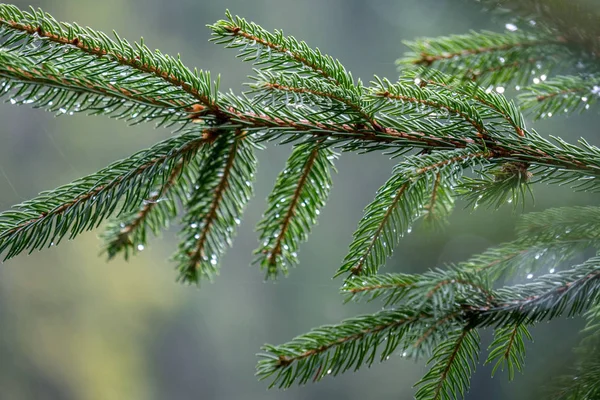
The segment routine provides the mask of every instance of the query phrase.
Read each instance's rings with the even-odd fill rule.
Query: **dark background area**
[[[95,400],[118,399],[285,399],[412,399],[413,385],[425,371],[425,364],[395,356],[385,363],[303,387],[271,391],[253,376],[257,353],[263,343],[282,343],[316,326],[378,309],[382,304],[345,304],[338,292],[341,281],[331,279],[344,256],[363,208],[371,201],[377,188],[388,179],[394,162],[379,154],[342,154],[331,197],[309,241],[301,247],[301,265],[276,283],[264,283],[262,271],[249,265],[258,240],[254,228],[264,208],[266,198],[289,153],[289,147],[272,145],[261,153],[255,198],[249,206],[232,250],[223,258],[221,275],[212,283],[203,283],[200,288],[178,285],[169,257],[176,247],[176,226],[129,263],[119,259],[106,263],[96,232],[87,233],[72,242],[28,256],[24,255],[0,265],[0,399],[74,399]],[[14,1],[19,7],[39,6],[57,18],[108,32],[114,30],[132,42],[143,36],[148,46],[170,54],[181,53],[186,65],[222,74],[222,89],[240,92],[252,67],[235,59],[236,52],[207,42],[211,34],[205,26],[223,17],[226,8],[269,29],[278,28],[339,59],[358,77],[368,82],[374,74],[394,79],[398,74],[394,62],[406,50],[401,41],[417,37],[462,33],[472,29],[502,30],[505,23],[479,11],[474,1],[450,0],[307,0],[303,1],[113,0]],[[2,103],[0,107],[0,210],[96,170],[170,135],[168,131],[145,125],[129,127],[123,122],[81,115],[56,117],[43,111]],[[435,235],[416,228],[403,241],[383,271],[418,272],[465,258],[490,246],[512,238],[517,215],[508,206],[497,212],[482,210],[470,212],[460,202],[448,229]],[[581,320],[563,320],[534,328],[535,342],[529,345],[525,374],[509,384],[505,373],[490,379],[490,367],[480,367],[474,377],[469,399],[529,399],[540,394],[553,377],[568,370]],[[581,136],[598,145],[598,115],[592,111],[583,115],[537,122],[532,125],[545,136],[556,135],[572,141]],[[527,209],[539,211],[551,206],[595,203],[597,198],[562,188],[535,186],[536,202]],[[489,342],[489,332],[483,332],[484,346]]]

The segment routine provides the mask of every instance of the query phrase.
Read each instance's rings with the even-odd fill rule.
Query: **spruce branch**
[[[20,50],[30,45],[31,54],[46,61],[51,61],[62,58],[69,61],[87,54],[107,63],[113,62],[160,79],[173,86],[182,90],[204,106],[214,107],[217,93],[206,74],[188,70],[180,60],[156,51],[152,51],[141,42],[132,44],[115,35],[115,40],[111,39],[103,33],[76,25],[57,21],[51,16],[41,10],[31,9],[31,12],[25,12],[12,5],[0,4],[0,34],[8,36],[2,47],[15,47]],[[89,60],[82,59],[81,65],[86,65]]]
[[[497,209],[507,203],[511,203],[515,209],[521,204],[525,208],[526,194],[529,193],[533,201],[533,193],[529,184],[533,175],[528,169],[530,164],[514,162],[512,163],[506,163],[500,166],[480,173],[480,178],[472,178],[466,177],[461,180],[456,189],[457,194],[466,199],[469,207],[477,208],[480,205],[485,205]]]
[[[95,228],[108,216],[116,211],[120,212],[128,212],[140,206],[144,200],[148,198],[153,189],[167,185],[169,173],[181,162],[186,163],[199,151],[205,142],[204,138],[195,132],[190,132],[166,140],[146,150],[137,153],[123,160],[114,163],[96,173],[79,179],[70,184],[58,188],[52,191],[42,192],[38,197],[14,206],[13,210],[0,213],[0,253],[5,253],[5,259],[11,258],[24,251],[32,251],[50,245],[57,245],[63,237],[68,235],[72,239],[83,231]]]
[[[90,78],[89,71],[68,71],[63,67],[56,67],[51,63],[40,64],[37,60],[0,49],[0,77],[5,79],[0,80],[0,95],[9,97],[12,104],[30,104],[34,107],[47,109],[58,114],[72,114],[77,111],[97,115],[103,114],[127,120],[132,123],[138,123],[144,121],[156,121],[158,125],[170,126],[176,123],[182,123],[181,129],[190,121],[188,113],[178,97],[169,93],[162,96],[156,92],[156,87],[148,85],[145,80],[123,85],[112,76],[97,77]]]
[[[433,364],[430,370],[417,384],[419,388],[416,393],[415,398],[419,400],[449,400],[464,397],[470,385],[470,378],[478,362],[479,346],[479,336],[476,330],[466,329],[451,336],[444,342],[438,346],[429,362]]]
[[[152,191],[149,198],[145,200],[140,208],[112,220],[105,229],[101,237],[105,243],[105,251],[110,259],[114,258],[118,253],[123,253],[125,260],[129,258],[130,254],[134,255],[146,246],[149,232],[158,235],[162,229],[167,228],[169,224],[178,214],[180,210],[179,204],[183,204],[191,196],[189,191],[195,180],[194,174],[198,167],[197,159],[191,159],[185,167],[183,162],[178,163],[172,171],[162,188]]]
[[[227,10],[226,18],[210,26],[215,37],[211,40],[218,44],[224,44],[229,48],[241,48],[239,56],[246,61],[253,61],[262,68],[277,72],[282,70],[288,72],[295,71],[307,77],[317,77],[342,88],[350,95],[354,93],[360,93],[360,82],[357,88],[352,76],[340,62],[327,55],[323,55],[318,49],[314,50],[304,42],[299,41],[292,37],[285,37],[282,31],[269,32],[253,22],[248,22],[243,18],[231,15]]]
[[[468,34],[447,36],[439,38],[428,38],[404,42],[411,50],[403,59],[397,60],[400,67],[420,66],[433,67],[441,71],[473,81],[484,87],[502,85],[510,82],[514,82],[519,85],[525,85],[531,78],[532,74],[549,75],[556,67],[567,63],[570,57],[570,53],[565,45],[564,38],[541,33],[535,34],[520,32],[511,32],[497,33],[485,31],[479,32],[472,31]]]
[[[570,114],[583,111],[588,109],[595,104],[600,94],[600,76],[593,75],[591,76],[560,76],[554,77],[544,82],[526,87],[519,97],[523,108],[531,110],[536,118],[552,117],[553,115]]]
[[[394,310],[384,310],[375,314],[356,317],[345,320],[337,325],[325,325],[299,336],[287,343],[279,346],[266,345],[261,349],[269,353],[259,354],[261,358],[257,366],[257,374],[260,379],[272,379],[271,387],[287,388],[295,383],[304,384],[310,380],[317,381],[328,375],[335,376],[352,368],[357,371],[362,365],[370,366],[378,359],[384,362],[399,346],[405,355],[421,350],[426,350],[431,343],[440,343],[447,330],[437,329],[443,326],[457,328],[455,317],[451,315],[438,319],[433,318],[425,312],[417,312],[409,308],[401,308]]]
[[[440,230],[448,224],[448,218],[454,207],[454,192],[453,187],[446,182],[442,182],[442,176],[439,172],[435,178],[431,191],[423,207],[423,223],[427,228],[435,230]]]
[[[496,330],[494,340],[488,348],[489,352],[488,358],[486,359],[485,364],[495,363],[492,372],[492,377],[500,367],[503,371],[507,366],[509,380],[514,380],[515,370],[522,372],[524,364],[525,348],[525,344],[524,339],[533,340],[526,326],[522,324],[514,324],[516,325],[500,328]]]
[[[596,303],[600,288],[598,265],[599,259],[594,257],[579,265],[564,271],[543,275],[537,278],[535,282],[498,289],[494,293],[496,305],[473,308],[472,321],[479,326],[496,325],[509,323],[535,323],[556,318],[566,313],[569,316],[579,315]]]
[[[541,31],[549,32],[558,36],[571,47],[590,55],[598,56],[598,24],[600,17],[598,9],[593,1],[581,0],[575,0],[567,2],[560,0],[529,0],[525,1],[515,0],[476,0],[489,9],[508,15],[512,18],[514,29],[519,25]]]
[[[273,376],[271,386],[288,387],[297,381],[301,384],[307,383],[310,379],[319,380],[325,376],[330,375],[334,376],[353,367],[357,369],[363,364],[371,365],[377,357],[377,348],[382,348],[378,358],[385,360],[398,346],[402,337],[406,332],[409,323],[415,320],[416,315],[408,310],[396,310],[392,311],[382,311],[376,314],[357,317],[345,320],[340,325],[329,325],[318,328],[307,334],[299,336],[287,344],[280,346],[265,345],[262,349],[270,353],[260,354],[261,358],[257,366],[257,374],[262,380]]]
[[[236,228],[240,224],[243,210],[252,195],[256,163],[254,152],[254,145],[244,132],[238,130],[233,134],[218,130],[213,133],[215,142],[210,152],[201,162],[197,179],[192,189],[192,194],[185,206],[186,211],[181,232],[182,241],[174,258],[177,263],[181,281],[189,283],[199,283],[201,278],[212,279],[218,272],[219,259],[231,244]]]
[[[365,210],[365,215],[360,221],[348,254],[336,275],[350,272],[354,275],[370,275],[375,274],[380,266],[384,264],[403,235],[412,229],[412,225],[416,219],[422,216],[427,194],[437,181],[437,174],[443,174],[443,181],[452,182],[456,177],[457,169],[461,170],[477,163],[485,162],[491,155],[483,152],[477,152],[472,149],[466,149],[453,152],[436,152],[429,155],[408,157],[394,169],[393,177],[380,188],[375,199]]]
[[[494,371],[507,366],[510,378],[524,365],[524,340],[530,338],[526,326],[558,317],[588,313],[588,332],[596,331],[600,283],[597,257],[555,273],[556,269],[583,249],[600,247],[596,207],[554,209],[524,217],[517,230],[517,238],[465,261],[421,274],[376,274],[401,238],[420,217],[429,225],[441,225],[451,211],[456,194],[475,204],[520,203],[532,183],[570,185],[574,190],[597,191],[600,172],[600,149],[582,139],[574,145],[559,138],[547,139],[527,128],[518,107],[502,95],[505,83],[535,81],[521,98],[540,115],[583,110],[596,100],[598,17],[578,5],[569,9],[556,0],[539,9],[539,0],[483,2],[508,7],[533,21],[531,32],[511,23],[505,33],[482,32],[413,42],[412,66],[395,83],[375,76],[368,87],[352,76],[340,62],[279,31],[272,33],[231,13],[211,27],[214,41],[239,50],[239,57],[254,63],[255,71],[248,93],[220,93],[207,72],[186,69],[181,60],[94,30],[60,22],[40,10],[25,11],[0,3],[0,93],[13,101],[65,114],[81,111],[126,119],[132,122],[153,121],[160,125],[176,125],[183,133],[88,176],[0,213],[0,252],[9,257],[46,246],[95,227],[109,215],[117,214],[105,234],[108,256],[133,254],[145,245],[149,232],[156,234],[182,212],[181,243],[175,257],[181,280],[193,284],[217,275],[219,260],[231,243],[244,208],[252,194],[256,142],[273,141],[296,144],[283,172],[279,175],[259,228],[262,243],[256,257],[271,278],[296,263],[298,244],[306,239],[328,197],[336,149],[354,152],[381,151],[403,158],[364,213],[339,273],[349,275],[341,289],[348,299],[379,299],[396,308],[322,327],[280,346],[265,345],[257,374],[282,387],[314,381],[387,358],[398,349],[408,357],[431,356],[432,369],[419,381],[418,399],[454,399],[465,395],[479,352],[478,328],[493,327],[496,335],[486,362],[495,364]],[[516,271],[527,272],[528,283],[494,289],[493,282]],[[580,76],[548,78],[549,72],[575,64],[585,70]],[[584,364],[591,372],[582,382],[593,382],[598,367]],[[549,9],[566,11],[563,19],[548,15]],[[576,17],[584,19],[576,30],[567,25]],[[587,383],[571,391],[588,395]],[[474,169],[475,178],[462,177],[464,169]],[[452,76],[430,69],[431,65],[452,72]],[[544,266],[550,273],[533,277]]]
[[[287,273],[288,265],[297,265],[297,254],[299,242],[306,241],[311,228],[316,222],[321,208],[325,205],[331,185],[331,171],[335,169],[333,161],[337,155],[329,148],[323,146],[323,142],[297,144],[288,160],[285,168],[280,174],[273,190],[269,196],[267,210],[257,228],[260,233],[261,246],[255,252],[258,256],[255,262],[260,262],[262,268],[266,270],[267,277],[276,277],[279,272]]]

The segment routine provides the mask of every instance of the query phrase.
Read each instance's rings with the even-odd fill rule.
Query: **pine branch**
[[[335,376],[352,368],[356,370],[363,365],[371,366],[376,359],[385,360],[393,353],[398,346],[402,346],[403,336],[408,332],[409,326],[420,316],[408,309],[401,310],[387,310],[374,314],[347,319],[338,325],[328,325],[315,329],[309,333],[297,337],[289,343],[279,346],[265,345],[262,349],[270,353],[260,355],[261,359],[257,366],[257,374],[261,379],[272,378],[271,386],[288,387],[295,383],[304,384],[310,380],[317,381],[328,375]]]
[[[119,209],[119,213],[128,212],[138,207],[149,195],[154,188],[161,188],[168,183],[169,173],[181,162],[187,164],[206,141],[194,131],[161,142],[149,149],[137,153],[124,160],[116,162],[94,174],[78,179],[72,183],[47,192],[43,192],[37,197],[13,207],[13,211],[0,212],[0,253],[6,252],[5,259],[11,258],[24,251],[31,252],[36,249],[41,249],[47,245],[57,245],[63,237],[68,235],[71,239],[86,230],[96,228],[102,220]]]
[[[570,114],[587,110],[595,104],[600,94],[600,76],[594,75],[584,77],[574,76],[558,76],[546,81],[525,88],[523,92],[519,97],[523,108],[531,110],[536,118],[552,117],[553,115]]]
[[[245,61],[254,61],[263,68],[275,72],[283,70],[288,72],[295,71],[307,77],[314,77],[323,79],[346,90],[351,97],[353,93],[360,93],[360,89],[356,88],[353,77],[343,66],[340,62],[327,55],[323,55],[320,51],[311,49],[306,43],[298,41],[292,37],[285,37],[281,31],[270,32],[255,24],[237,16],[232,16],[228,11],[226,15],[227,19],[219,21],[210,27],[214,34],[213,42],[220,44],[226,44],[226,48],[241,48],[240,55]]]
[[[257,25],[227,13],[227,19],[211,26],[214,41],[240,50],[239,56],[256,67],[250,92],[221,94],[208,73],[188,70],[179,59],[151,51],[142,43],[132,44],[74,24],[62,24],[40,10],[25,11],[0,3],[0,92],[16,103],[30,104],[62,114],[83,111],[126,119],[133,122],[152,121],[181,128],[194,121],[203,124],[93,174],[19,205],[14,210],[0,214],[0,250],[7,258],[73,237],[118,212],[106,235],[109,257],[121,251],[126,257],[144,247],[149,232],[158,233],[182,210],[181,244],[175,257],[181,280],[192,283],[218,275],[218,262],[231,242],[251,193],[256,164],[254,141],[294,142],[295,148],[269,199],[269,206],[259,226],[262,244],[257,259],[272,277],[296,262],[299,243],[305,240],[328,196],[335,149],[354,152],[379,151],[405,157],[365,211],[339,274],[351,272],[342,289],[349,299],[382,299],[396,308],[322,327],[280,346],[267,345],[257,373],[283,388],[387,359],[398,347],[408,357],[431,355],[432,368],[419,383],[418,399],[454,399],[465,395],[479,353],[477,329],[492,326],[497,330],[487,361],[508,370],[510,379],[523,364],[526,325],[563,316],[586,313],[592,322],[596,316],[600,291],[598,257],[557,273],[554,269],[579,251],[600,246],[596,207],[551,210],[524,218],[517,231],[517,239],[458,264],[420,274],[375,275],[400,239],[421,216],[429,224],[441,224],[451,211],[455,191],[475,204],[519,203],[532,182],[569,185],[576,190],[597,191],[600,172],[600,149],[582,139],[575,145],[558,138],[546,139],[526,127],[518,107],[502,95],[503,85],[508,82],[526,83],[534,76],[533,94],[521,97],[541,115],[584,109],[596,100],[596,88],[594,63],[598,53],[598,15],[550,0],[547,7],[520,6],[513,0],[494,2],[535,18],[535,33],[523,33],[521,19],[505,26],[510,32],[499,34],[486,32],[413,42],[412,64],[426,66],[407,71],[395,83],[376,77],[367,88],[336,60],[281,32],[270,33]],[[493,289],[494,281],[516,270],[527,272],[530,283]],[[585,76],[548,78],[549,71],[574,64],[583,66]],[[476,166],[475,178],[462,178],[462,170]],[[593,382],[597,367],[585,364],[592,373],[580,382]],[[566,25],[576,16],[584,18],[576,30]],[[566,15],[552,18],[546,10],[564,10]],[[588,383],[571,391],[588,395]],[[550,274],[532,277],[545,264]],[[457,76],[431,70],[434,65]],[[597,320],[585,329],[596,330]],[[523,2],[540,5],[538,0]]]
[[[508,371],[509,380],[514,380],[515,369],[522,373],[524,362],[525,348],[524,337],[531,341],[533,340],[531,335],[525,326],[521,324],[514,325],[501,328],[496,330],[494,340],[490,345],[488,349],[490,352],[485,364],[495,363],[492,372],[492,377],[500,367],[503,371],[506,365]]]
[[[267,277],[276,277],[279,271],[287,275],[288,265],[297,265],[297,253],[299,243],[307,240],[311,226],[315,224],[321,208],[325,205],[331,185],[331,170],[334,170],[333,160],[336,156],[331,149],[324,147],[320,141],[315,144],[308,143],[297,145],[288,160],[285,168],[279,176],[273,190],[269,196],[267,210],[258,226],[260,233],[261,246],[254,253],[259,255],[255,262],[260,262],[262,268],[267,271]]]
[[[107,64],[108,69],[112,69],[113,62],[151,76],[156,77],[188,94],[198,102],[207,107],[215,107],[216,91],[211,85],[209,77],[205,73],[192,72],[183,65],[180,60],[156,51],[152,51],[142,43],[133,45],[115,35],[115,41],[102,33],[76,25],[57,21],[48,14],[40,10],[23,11],[12,5],[0,4],[0,34],[7,37],[2,46],[23,49],[29,47],[28,54],[48,61],[62,60],[66,63],[80,58],[80,63],[74,63],[79,67],[86,65],[90,61],[80,57],[88,55]]]
[[[125,260],[129,258],[130,254],[134,255],[145,248],[149,231],[156,235],[163,229],[167,228],[170,222],[179,214],[179,203],[183,204],[190,195],[188,189],[192,187],[195,180],[194,172],[198,169],[197,160],[199,156],[195,159],[191,159],[185,169],[182,162],[176,165],[163,186],[152,191],[149,198],[145,200],[140,208],[112,220],[108,225],[101,237],[105,243],[105,251],[110,259],[114,258],[118,253],[123,253]]]
[[[432,368],[428,372],[417,384],[420,387],[417,392],[415,398],[419,400],[449,400],[464,397],[470,385],[470,378],[478,361],[479,347],[479,337],[476,330],[465,330],[453,335],[436,349],[429,363],[433,363]]]
[[[465,168],[479,162],[485,162],[489,154],[476,152],[470,149],[453,152],[437,152],[426,156],[408,157],[394,169],[393,176],[378,192],[375,199],[365,210],[365,215],[360,221],[348,254],[336,275],[350,272],[354,275],[371,275],[376,273],[378,269],[392,253],[400,238],[410,230],[415,220],[421,216],[427,194],[437,179],[437,174],[443,174],[443,180],[450,182],[454,180],[458,169]]]
[[[424,213],[423,218],[423,222],[426,227],[433,230],[440,230],[448,224],[448,219],[454,207],[454,192],[453,187],[446,182],[442,182],[442,176],[439,172],[435,178],[430,194],[423,208]]]
[[[524,1],[516,0],[476,0],[490,9],[512,16],[515,23],[527,27],[560,35],[570,46],[593,56],[598,56],[598,23],[600,19],[600,14],[593,1],[581,0],[575,0],[567,2],[560,0],[528,0]],[[516,24],[511,24],[515,28],[519,29]],[[514,20],[515,15],[518,19]]]
[[[365,104],[360,88],[350,93],[340,86],[318,80],[309,79],[298,74],[287,71],[278,73],[267,71],[257,70],[257,77],[251,77],[257,82],[250,86],[253,90],[249,93],[255,94],[254,102],[261,102],[265,105],[273,108],[286,106],[295,109],[306,107],[317,108],[321,116],[345,114],[348,119],[348,123],[353,123],[359,126],[366,125],[376,129],[382,129],[369,113]]]
[[[0,95],[9,97],[12,104],[29,104],[37,108],[44,108],[58,114],[72,114],[77,111],[96,115],[103,114],[136,123],[154,120],[159,125],[171,126],[176,123],[182,123],[181,130],[190,121],[188,110],[179,95],[174,96],[171,90],[162,95],[158,93],[155,86],[149,86],[145,79],[124,84],[113,76],[94,77],[90,79],[90,71],[84,70],[69,71],[63,67],[56,67],[51,63],[47,62],[40,65],[39,60],[0,50],[0,77],[4,78],[0,83]],[[119,78],[123,78],[122,72],[114,71]]]
[[[511,101],[502,95],[490,89],[486,89],[474,82],[464,80],[451,75],[445,74],[433,69],[422,68],[410,71],[405,71],[404,74],[408,79],[413,79],[416,84],[423,87],[432,87],[439,88],[449,95],[454,96],[459,93],[462,98],[484,107],[490,121],[499,120],[502,122],[496,128],[501,127],[506,124],[510,125],[518,136],[522,137],[525,136],[525,122],[518,107]]]
[[[215,142],[210,152],[203,159],[199,168],[199,174],[193,188],[192,195],[185,206],[186,211],[181,232],[182,241],[174,258],[177,262],[181,281],[198,284],[201,278],[211,279],[218,271],[218,260],[231,245],[235,230],[240,223],[243,210],[253,193],[252,182],[254,178],[256,163],[253,144],[246,134],[239,131],[234,136],[218,129],[213,136]]]
[[[347,301],[353,300],[358,301],[365,298],[368,302],[382,297],[386,306],[398,303],[417,285],[420,279],[417,275],[405,274],[389,274],[380,274],[368,276],[364,276],[359,279],[349,279],[345,281],[341,289],[342,293],[347,294]]]
[[[479,326],[494,325],[513,323],[534,323],[556,318],[566,313],[569,317],[580,314],[597,302],[600,291],[600,272],[598,268],[599,259],[595,257],[571,269],[538,277],[536,281],[528,284],[517,285],[496,290],[494,294],[496,306],[473,307],[472,321]]]
[[[342,293],[348,294],[348,299],[360,300],[366,298],[369,302],[383,296],[386,306],[399,304],[412,309],[426,309],[435,316],[442,317],[453,313],[455,304],[462,304],[468,299],[472,305],[476,298],[480,299],[482,304],[490,305],[493,300],[493,295],[490,283],[486,276],[481,276],[469,271],[454,267],[446,271],[437,269],[420,275],[400,274],[381,274],[364,277],[360,279],[348,279],[342,287]]]
[[[466,177],[461,180],[456,189],[457,194],[466,199],[469,207],[477,208],[480,205],[485,205],[497,209],[507,203],[511,203],[515,209],[521,204],[525,207],[526,196],[528,192],[533,201],[533,193],[530,187],[529,182],[533,175],[528,169],[530,164],[522,163],[506,163],[499,167],[480,173],[481,178],[472,178]]]
[[[479,32],[472,31],[468,34],[443,37],[422,39],[405,43],[412,51],[397,63],[402,67],[421,66],[432,67],[463,79],[475,81],[483,87],[501,85],[513,82],[519,85],[527,84],[532,74],[549,75],[553,69],[568,62],[570,54],[563,38],[540,33],[532,34],[520,32],[513,32],[497,33],[485,31]],[[502,88],[497,90],[504,92]]]

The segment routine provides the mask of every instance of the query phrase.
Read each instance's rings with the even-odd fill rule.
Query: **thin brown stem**
[[[2,232],[0,238],[6,238],[30,226],[49,218],[54,218],[61,214],[65,213],[75,206],[92,198],[105,190],[109,190],[117,186],[126,178],[138,176],[146,170],[160,163],[165,161],[165,159],[173,157],[173,154],[168,154],[155,158],[118,177],[103,185],[97,185],[92,189],[57,207],[47,212],[42,212],[38,217],[30,219]],[[205,143],[205,139],[200,137],[189,142],[176,152],[181,155],[190,152],[196,151]]]
[[[499,51],[505,51],[517,48],[526,48],[545,45],[563,43],[561,40],[552,41],[546,40],[541,40],[537,41],[529,41],[516,43],[512,43],[494,46],[483,47],[463,50],[455,52],[445,52],[441,54],[431,54],[424,51],[420,54],[420,58],[412,60],[412,64],[429,66],[438,61],[453,59],[455,57],[463,57]]]
[[[45,31],[41,26],[32,25],[16,21],[0,19],[0,25],[4,24],[9,26],[13,29],[25,32],[31,35],[37,34],[39,36],[56,43],[73,46],[88,54],[98,57],[103,57],[110,56],[114,57],[119,64],[128,66],[143,72],[156,76],[173,85],[181,88],[206,106],[217,109],[216,105],[206,96],[191,85],[191,84],[180,79],[174,74],[168,71],[164,71],[153,65],[143,62],[140,57],[131,58],[120,52],[116,51],[111,51],[98,47],[91,47],[77,37],[71,38],[54,33]]]
[[[461,348],[463,342],[468,334],[469,334],[470,330],[464,329],[461,333],[456,342],[443,370],[435,389],[433,399],[439,399],[444,384],[455,360],[456,359]]]
[[[351,273],[354,275],[361,275],[367,257],[371,252],[376,244],[379,237],[383,231],[388,220],[391,216],[396,206],[409,186],[410,184],[406,183],[401,186],[379,224],[377,229],[374,234],[369,245],[365,251],[363,255],[359,260],[357,264],[351,268]]]
[[[175,184],[180,175],[184,165],[184,164],[181,160],[173,169],[170,174],[165,183],[156,194],[152,195],[149,199],[147,199],[142,207],[136,215],[135,218],[125,225],[120,232],[121,235],[128,235],[140,226],[149,214],[156,206],[160,200]]]
[[[312,150],[304,166],[304,168],[292,197],[289,207],[285,215],[282,223],[281,230],[276,238],[275,245],[269,255],[268,260],[269,265],[273,266],[277,264],[277,257],[280,255],[284,239],[296,210],[297,205],[301,198],[302,191],[303,191],[309,175],[319,154],[320,147],[318,143]]]
[[[483,125],[469,117],[467,114],[460,110],[451,107],[445,104],[442,104],[437,102],[424,99],[418,99],[413,97],[393,94],[387,91],[385,91],[376,93],[376,95],[386,98],[413,103],[423,104],[431,107],[446,110],[449,112],[454,113],[460,115],[463,119],[474,127],[480,137],[489,137],[488,133]]]
[[[214,192],[209,210],[206,215],[202,230],[199,237],[196,242],[194,250],[190,256],[190,266],[195,269],[199,267],[201,259],[205,256],[204,252],[204,248],[208,239],[213,224],[218,216],[218,210],[226,190],[229,185],[229,180],[237,154],[238,145],[238,141],[243,139],[236,139],[231,146],[221,177]]]
[[[241,27],[236,25],[226,26],[225,29],[235,36],[242,37],[253,43],[257,43],[277,53],[285,54],[295,61],[306,66],[337,85],[342,86],[341,82],[340,82],[332,76],[324,69],[301,55],[297,53],[293,52],[289,49],[271,42],[247,32],[243,31]]]
[[[409,318],[396,320],[389,324],[378,325],[355,334],[340,338],[328,344],[304,352],[293,357],[279,356],[278,367],[286,367],[295,362],[324,352],[336,346],[342,345],[348,342],[359,340],[366,335],[375,334],[384,330],[401,326],[413,322],[420,317]]]

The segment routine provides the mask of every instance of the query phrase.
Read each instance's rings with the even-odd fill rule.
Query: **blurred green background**
[[[342,260],[361,212],[390,173],[393,162],[379,154],[362,155],[344,154],[339,161],[331,199],[308,243],[302,246],[301,265],[276,283],[263,283],[263,273],[249,264],[258,241],[253,227],[260,218],[267,195],[289,152],[289,147],[271,145],[261,155],[255,200],[250,204],[232,250],[223,258],[221,275],[213,284],[205,283],[199,288],[178,285],[169,258],[176,246],[175,229],[156,240],[142,254],[127,263],[119,259],[109,263],[102,257],[96,231],[55,248],[14,259],[0,266],[0,399],[81,399],[85,400],[138,399],[412,399],[412,386],[425,371],[424,364],[393,357],[388,362],[315,384],[283,391],[270,390],[253,376],[257,352],[263,343],[281,343],[320,324],[333,323],[355,314],[377,310],[381,304],[343,304],[338,291],[341,281],[330,279]],[[18,1],[15,5],[41,7],[59,20],[73,21],[109,32],[114,29],[131,41],[143,36],[149,46],[170,54],[181,53],[185,64],[222,74],[222,88],[240,91],[252,67],[234,58],[236,52],[208,43],[210,35],[205,25],[223,17],[225,8],[271,29],[279,28],[335,57],[366,82],[375,74],[393,79],[397,74],[394,61],[405,49],[400,41],[420,36],[434,36],[476,29],[502,30],[504,24],[479,11],[475,3],[458,0],[245,0],[40,0]],[[0,107],[0,210],[100,168],[170,135],[147,125],[131,127],[120,121],[80,115],[57,118],[43,111],[2,103]],[[460,204],[447,231],[436,235],[416,229],[404,240],[384,271],[416,272],[458,260],[512,237],[517,216],[507,207],[495,213],[484,210],[469,213]],[[537,395],[552,378],[568,369],[581,320],[565,320],[535,328],[535,342],[529,348],[525,375],[508,384],[505,373],[490,379],[490,369],[482,366],[475,375],[468,399],[528,399]],[[598,116],[591,111],[585,115],[538,122],[532,125],[545,135],[559,135],[572,141],[582,135],[597,145]],[[595,203],[596,198],[556,187],[536,187],[535,211],[559,205]],[[484,341],[489,344],[489,333],[483,332]]]

